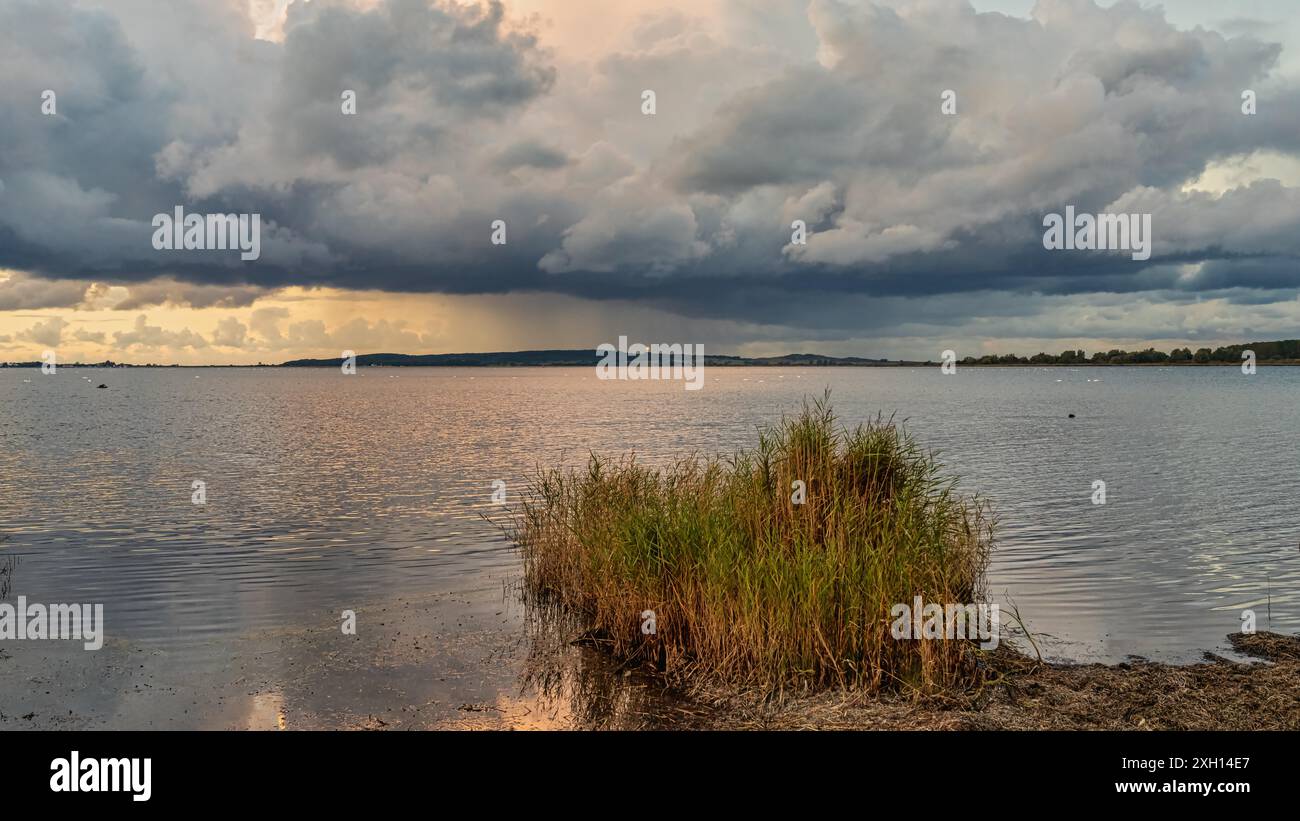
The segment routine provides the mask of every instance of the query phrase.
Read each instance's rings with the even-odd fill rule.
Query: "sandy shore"
[[[1262,632],[1228,637],[1238,652],[1257,658],[1260,662],[1237,662],[1207,653],[1204,663],[1179,666],[1138,661],[1117,665],[1061,665],[1040,663],[1005,647],[992,658],[992,681],[976,692],[957,698],[933,698],[915,701],[902,697],[871,698],[840,693],[788,698],[779,706],[757,704],[739,696],[709,699],[715,715],[726,717],[709,723],[716,728],[817,729],[1054,730],[1077,729],[1116,730],[1300,730],[1300,637]]]

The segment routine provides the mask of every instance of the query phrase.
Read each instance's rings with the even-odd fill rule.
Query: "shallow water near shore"
[[[828,387],[843,423],[894,413],[1000,516],[988,592],[1006,613],[1013,603],[1049,659],[1118,662],[1132,655],[1178,663],[1198,661],[1205,651],[1231,654],[1225,639],[1250,607],[1264,630],[1300,632],[1300,510],[1295,505],[1300,368],[1263,367],[1249,377],[1235,367],[1049,368],[962,368],[948,377],[935,368],[710,368],[701,391],[685,391],[682,382],[600,382],[591,368],[368,368],[348,377],[332,369],[120,369],[0,370],[0,556],[17,556],[7,601],[104,603],[105,648],[86,653],[78,642],[0,641],[0,727],[364,727],[375,728],[707,725],[708,718],[584,647],[545,648],[519,595],[519,556],[488,516],[504,522],[505,510],[492,501],[495,480],[504,480],[510,504],[538,464],[583,464],[589,449],[610,456],[633,450],[646,462],[750,447],[757,430]],[[340,631],[342,611],[356,611],[356,636]],[[1106,482],[1106,505],[1092,504],[1094,479]],[[192,504],[193,481],[205,482],[206,505]]]

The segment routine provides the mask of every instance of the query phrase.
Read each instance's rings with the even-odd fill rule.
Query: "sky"
[[[373,352],[425,353],[592,347],[624,336],[646,342],[697,343],[714,353],[761,355],[795,352],[919,359],[992,353],[1215,345],[1300,337],[1300,18],[1292,0],[1109,2],[1078,0],[509,0],[499,3],[410,0],[8,0],[0,5],[0,361],[32,361],[51,349],[59,360],[239,364]],[[1125,252],[1045,249],[1043,219],[1068,207],[1087,214],[1150,214],[1151,258]],[[156,218],[179,207],[189,214],[258,214],[259,256],[244,260],[238,250],[156,248]]]

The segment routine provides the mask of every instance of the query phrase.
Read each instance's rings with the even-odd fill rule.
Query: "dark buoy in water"
[[[1070,413],[1069,415],[1068,413],[1068,418],[1075,418],[1075,414],[1074,413]]]
[[[103,389],[107,388],[106,384],[100,384],[96,387],[99,389]]]

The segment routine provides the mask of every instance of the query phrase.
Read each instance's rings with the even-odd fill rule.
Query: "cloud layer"
[[[1300,240],[1300,190],[1272,166],[1300,154],[1300,84],[1276,72],[1282,49],[1254,26],[1178,30],[1156,9],[1125,2],[1103,9],[1090,0],[1039,0],[1030,19],[978,13],[962,0],[712,2],[691,11],[648,12],[596,58],[548,41],[545,22],[498,3],[463,4],[449,0],[316,0],[289,4],[279,41],[260,40],[247,2],[205,0],[87,2],[12,0],[0,6],[0,77],[0,267],[25,273],[0,282],[0,311],[111,303],[122,311],[162,304],[239,307],[288,285],[452,294],[547,293],[641,305],[692,320],[779,326],[794,340],[922,335],[945,324],[1016,337],[1019,325],[1057,325],[1115,304],[1180,306],[1204,299],[1245,311],[1294,301]],[[1070,204],[1083,212],[1150,212],[1155,231],[1152,258],[1044,251],[1041,218]],[[180,204],[190,212],[262,214],[261,259],[243,263],[237,254],[153,250],[151,218]],[[234,318],[205,341],[140,322],[117,334],[120,344],[241,345],[254,336]],[[1219,167],[1255,161],[1256,173],[1212,190],[1194,184]],[[303,326],[298,337],[330,344],[333,331]],[[790,242],[795,219],[809,226],[807,245]],[[493,220],[507,223],[507,244],[491,243]],[[42,114],[42,91],[57,94],[57,114]],[[1242,114],[1242,92],[1257,95],[1257,114]],[[343,92],[355,92],[356,114],[343,114]],[[418,347],[424,340],[395,332],[389,339]],[[940,109],[947,90],[955,92],[955,114]],[[646,90],[654,91],[655,114],[642,113]]]

